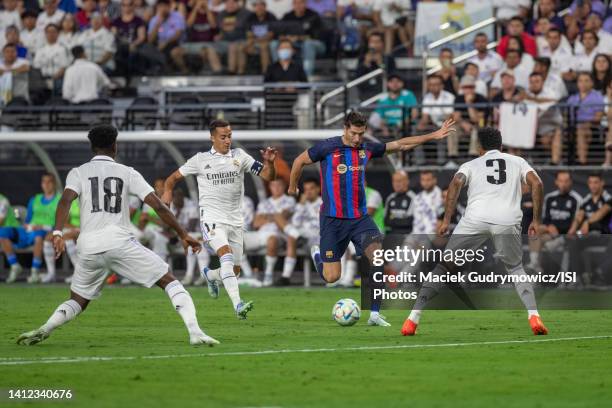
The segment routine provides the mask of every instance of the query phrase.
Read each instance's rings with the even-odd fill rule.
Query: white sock
[[[183,320],[190,335],[196,335],[202,332],[197,321],[196,312],[191,296],[178,280],[174,280],[165,287],[165,291],[170,299],[175,309],[179,314]]]
[[[350,259],[346,261],[346,267],[344,273],[344,274],[341,278],[343,283],[346,284],[352,284],[358,268],[358,264],[356,260],[352,259]]]
[[[416,324],[418,324],[421,316],[422,311],[421,310],[413,309],[410,314],[408,318]]]
[[[234,310],[236,307],[241,301],[239,291],[238,283],[233,268],[234,270],[233,254],[228,253],[220,257],[221,266],[220,270],[220,275],[225,289],[233,304]]]
[[[78,262],[78,256],[76,242],[73,240],[69,240],[65,241],[66,248],[66,252],[70,260],[75,268]]]
[[[535,315],[535,316],[539,316],[539,313],[537,309],[533,310],[528,310],[528,318],[530,318]]]
[[[198,254],[196,254],[198,265],[200,270],[203,270],[204,268],[209,266],[210,262],[210,255],[207,250],[202,249]]]
[[[290,278],[295,268],[296,262],[297,264],[297,259],[294,257],[290,257],[286,256],[284,262],[283,271],[282,276],[285,278]]]
[[[379,312],[377,311],[371,311],[370,314],[370,318],[375,318],[379,316]]]
[[[535,251],[530,251],[530,264],[538,264],[539,262],[539,252]]]
[[[241,275],[246,278],[253,278],[253,271],[246,255],[243,254],[243,256],[240,264],[241,270]]]
[[[533,315],[539,315],[537,309],[536,301],[535,297],[535,293],[531,282],[520,282],[516,281],[515,284],[515,288],[520,298],[528,312],[528,316],[530,317]],[[522,265],[518,265],[518,266],[510,270],[509,274],[518,276],[527,275],[524,270]]]
[[[215,268],[217,269],[209,269],[208,273],[206,275],[209,281],[220,281],[221,279],[220,272],[220,268]]]
[[[48,320],[41,328],[48,333],[50,333],[56,328],[73,320],[76,316],[82,312],[81,306],[75,300],[71,299],[59,305],[52,315],[50,316]]]
[[[193,273],[196,266],[197,260],[197,256],[193,252],[192,248],[190,247],[189,246],[188,251],[186,257],[186,271],[184,279],[190,281],[193,279]]]
[[[277,257],[275,256],[267,256],[266,254],[265,261],[265,270],[264,274],[265,278],[272,278],[275,265],[276,265]]]
[[[44,241],[43,246],[43,252],[46,265],[48,274],[51,276],[55,276],[56,271],[55,260],[55,251],[51,242],[49,241]]]

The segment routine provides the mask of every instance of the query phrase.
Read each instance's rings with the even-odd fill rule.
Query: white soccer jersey
[[[187,230],[191,229],[192,220],[199,219],[198,211],[198,207],[196,203],[192,199],[185,198],[183,207],[179,211],[172,202],[170,209],[176,217],[180,225]]]
[[[521,157],[503,153],[497,150],[487,151],[483,156],[463,164],[457,172],[466,176],[468,199],[467,207],[463,218],[470,221],[477,221],[500,225],[513,225],[520,224],[522,219],[521,201],[522,195],[522,183],[526,181],[526,175],[534,169]]]
[[[322,200],[321,197],[317,197],[317,199],[311,202],[307,201],[297,204],[296,208],[291,220],[292,225],[305,230],[314,230],[318,231],[320,226],[320,208],[322,204]]]
[[[130,194],[136,195],[140,200],[144,200],[147,195],[155,190],[146,182],[142,175],[132,168],[118,163],[108,156],[98,155],[88,162],[70,171],[67,177],[65,188],[74,191],[79,195],[80,205],[80,235],[78,241],[79,252],[85,254],[96,254],[122,247],[132,236],[130,218]]]
[[[285,194],[277,198],[270,197],[258,204],[257,209],[257,214],[271,215],[286,212],[293,213],[295,209],[296,203],[294,198]],[[279,232],[278,225],[274,222],[268,222],[260,227],[259,231],[266,231]]]
[[[204,223],[223,223],[238,227],[243,227],[243,218],[241,210],[244,193],[244,174],[248,171],[258,176],[263,168],[263,165],[241,149],[232,149],[224,156],[213,149],[207,152],[198,153],[187,161],[184,165],[179,168],[179,172],[184,176],[193,175],[197,177],[199,194],[200,220]]]
[[[252,229],[251,227],[254,219],[255,213],[255,209],[253,201],[250,197],[244,196],[242,201],[241,212],[244,220],[243,227],[244,231],[248,231]]]

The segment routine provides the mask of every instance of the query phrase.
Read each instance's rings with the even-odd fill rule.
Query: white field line
[[[0,358],[0,366],[67,363],[74,363],[108,361],[156,360],[161,359],[191,358],[202,357],[247,356],[299,353],[316,353],[335,352],[381,350],[410,349],[445,348],[451,348],[473,346],[483,346],[517,344],[527,344],[602,339],[612,339],[612,335],[601,335],[597,336],[591,336],[556,338],[542,338],[530,340],[513,340],[455,343],[427,344],[412,344],[372,346],[361,346],[334,348],[296,349],[288,349],[253,351],[222,352],[183,354],[161,355],[127,356],[96,356],[62,357],[20,358],[10,357]]]

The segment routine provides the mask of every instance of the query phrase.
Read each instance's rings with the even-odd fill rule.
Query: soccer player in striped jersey
[[[427,135],[408,137],[386,143],[363,142],[368,118],[358,112],[351,112],[345,117],[343,136],[333,137],[320,142],[299,155],[293,163],[288,194],[297,195],[299,182],[304,166],[320,161],[323,204],[321,208],[320,239],[320,246],[312,246],[311,253],[317,270],[323,279],[330,284],[341,278],[341,258],[351,241],[355,245],[357,256],[366,255],[371,261],[374,250],[382,248],[382,233],[368,214],[366,206],[365,179],[365,170],[369,159],[380,157],[387,153],[409,150],[426,142],[445,138],[450,133],[454,131],[452,119],[448,119],[439,130]],[[379,313],[380,303],[373,300],[368,324],[378,326],[390,326]],[[370,287],[372,294],[375,285],[371,283]]]

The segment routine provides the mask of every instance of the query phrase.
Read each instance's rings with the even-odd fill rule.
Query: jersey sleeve
[[[531,167],[527,161],[521,158],[520,163],[520,168],[521,180],[524,184],[526,182],[526,178],[528,173],[532,171],[535,173],[535,170]]]
[[[264,166],[262,162],[256,160],[250,155],[244,151],[240,149],[240,153],[242,165],[243,172],[249,172],[255,175],[259,176]]]
[[[179,171],[183,176],[194,175],[198,174],[200,166],[199,165],[199,154],[196,154],[188,160],[178,169]]]
[[[386,151],[386,144],[382,143],[368,143],[367,146],[367,151],[368,149],[371,153],[371,157],[373,158],[383,157]]]
[[[135,170],[130,168],[130,172],[129,189],[128,194],[133,194],[138,197],[142,201],[144,201],[145,197],[149,194],[154,191],[153,187],[148,184],[142,175]]]
[[[310,158],[313,162],[318,162],[324,159],[328,152],[328,143],[325,142],[327,141],[323,141],[317,143],[308,149],[307,151]]]
[[[366,199],[366,204],[367,208],[377,208],[381,206],[383,202],[382,197],[379,192],[375,190],[371,190],[369,195],[368,193]]]
[[[465,176],[466,180],[465,184],[466,186],[470,183],[471,173],[471,168],[467,162],[460,166],[456,173],[457,174],[462,174]]]
[[[77,168],[72,168],[74,169],[71,169],[67,176],[66,181],[65,189],[69,189],[73,191],[79,195],[81,194],[82,189],[81,189],[79,173]]]

